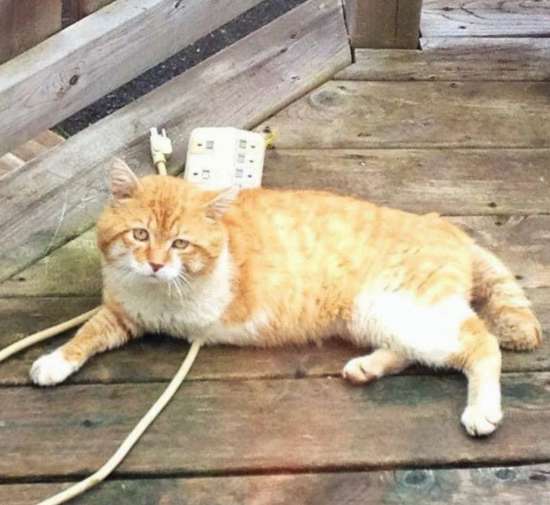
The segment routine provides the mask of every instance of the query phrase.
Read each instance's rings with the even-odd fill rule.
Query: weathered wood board
[[[259,126],[258,131],[268,126],[275,132],[277,148],[333,149],[338,148],[424,148],[447,147],[487,148],[504,147],[533,148],[550,147],[550,124],[548,117],[550,98],[547,84],[539,82],[382,82],[330,81],[297,101]]]
[[[355,62],[337,74],[334,79],[343,80],[358,80],[391,81],[395,80],[480,81],[550,81],[550,38],[439,38],[421,38],[422,50],[387,50],[355,49]]]
[[[442,465],[536,463],[550,459],[550,438],[542,436],[550,422],[550,373],[503,375],[503,396],[506,418],[500,429],[490,439],[478,440],[468,437],[458,422],[465,401],[466,385],[462,377],[454,376],[423,376],[389,377],[365,387],[354,387],[337,378],[291,380],[193,381],[184,383],[176,396],[114,474],[127,475],[221,474],[227,472],[258,472],[377,468]],[[162,391],[165,384],[59,386],[50,389],[30,388],[0,388],[2,449],[4,457],[0,459],[0,475],[2,479],[54,476],[65,477],[86,474],[98,468],[114,450]]]
[[[525,214],[550,212],[550,149],[396,149],[342,150],[324,149],[288,150],[276,149],[268,153],[265,167],[263,184],[270,187],[287,187],[299,189],[328,189],[368,199],[377,203],[420,213],[434,211],[447,215],[482,214]],[[293,112],[283,112],[265,123],[281,125],[280,137],[276,144],[300,143],[310,145],[324,142],[341,144],[368,143],[358,135],[382,127],[384,119],[355,118],[342,119],[345,131],[341,133],[336,126],[333,131],[329,123],[319,123],[315,128],[307,117],[303,129],[286,130]],[[298,102],[285,110],[302,108]],[[394,136],[389,130],[392,123],[389,118],[387,136]]]
[[[423,36],[468,37],[501,37],[505,36],[522,37],[541,37],[550,36],[550,0],[460,0],[452,2],[448,0],[423,0],[423,4],[421,24],[421,32]]]
[[[0,296],[10,297],[16,296],[99,296],[101,292],[101,269],[100,256],[96,246],[95,228],[76,238],[8,280],[0,284]]]
[[[252,127],[323,81],[348,64],[351,59],[340,1],[311,0],[140,99],[76,135],[40,159],[29,163],[25,170],[3,179],[0,189],[0,215],[9,216],[0,226],[3,239],[0,245],[0,281],[7,278],[87,229],[92,225],[107,196],[103,169],[113,155],[124,156],[140,174],[151,172],[148,138],[148,128],[154,125],[167,127],[175,146],[171,166],[173,171],[180,170],[184,160],[189,132],[199,124]],[[111,5],[90,16],[108,13]]]
[[[534,216],[518,216],[495,215],[491,216],[456,216],[447,218],[464,229],[480,243],[499,255],[518,277],[519,283],[528,288],[550,287],[550,249],[549,245],[550,216],[544,215]],[[95,231],[91,230],[65,245],[0,285],[0,297],[83,296],[99,295],[101,291],[100,259],[95,243]],[[432,211],[429,206],[413,209],[422,212]],[[388,203],[375,197],[371,199],[381,203]]]
[[[52,126],[153,66],[259,3],[261,0],[233,0],[220,9],[215,0],[190,0],[183,3],[170,0],[142,0],[138,3],[125,1],[116,1],[18,57],[0,67],[0,154],[31,138],[42,130]]]
[[[468,469],[415,469],[405,470],[291,475],[245,476],[181,479],[148,479],[111,481],[75,500],[73,505],[104,505],[114,503],[118,505],[176,505],[183,502],[187,505],[240,505],[247,503],[266,505],[333,505],[337,504],[356,505],[462,505],[467,502],[479,505],[494,505],[496,497],[501,505],[531,505],[544,503],[550,493],[550,464]],[[65,484],[16,484],[0,485],[0,502],[12,505],[32,505],[66,486]]]
[[[338,376],[343,366],[350,358],[369,352],[339,341],[335,340],[326,343],[322,346],[288,347],[272,349],[239,348],[228,346],[217,346],[203,349],[189,375],[189,380],[224,380],[250,378],[292,378]],[[177,370],[187,349],[187,343],[172,338],[151,335],[127,345],[122,349],[106,353],[93,359],[80,371],[70,379],[71,383],[150,382],[169,380]],[[0,319],[3,323],[0,339],[1,348],[29,334],[77,315],[99,304],[98,297],[72,297],[66,298],[52,297],[48,298],[24,298],[0,299]],[[29,384],[28,372],[33,361],[43,353],[52,350],[74,333],[69,332],[46,343],[36,346],[12,358],[0,366],[0,385],[20,385]],[[542,347],[533,353],[504,352],[503,371],[508,372],[550,371],[550,341],[547,337]],[[550,288],[526,290],[546,334],[550,335]],[[405,374],[432,374],[436,372],[426,369],[408,369]]]

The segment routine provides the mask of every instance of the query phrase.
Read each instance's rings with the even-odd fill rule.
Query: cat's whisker
[[[178,273],[178,279],[184,282],[186,286],[190,288],[191,286],[190,280],[189,279],[183,271],[180,271],[179,275]]]
[[[177,292],[182,303],[183,305],[184,297],[184,296],[180,286],[178,282],[178,279],[176,279],[172,282],[174,282],[174,286]]]

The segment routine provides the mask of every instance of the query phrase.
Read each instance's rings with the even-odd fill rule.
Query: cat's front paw
[[[486,436],[494,432],[501,421],[503,416],[500,406],[485,407],[476,405],[466,407],[461,418],[461,422],[469,435],[478,437],[481,436]]]
[[[30,370],[30,376],[32,381],[39,386],[50,386],[58,384],[62,382],[70,375],[78,369],[78,365],[72,363],[65,359],[62,352],[59,349],[49,354],[43,355],[34,362]]]

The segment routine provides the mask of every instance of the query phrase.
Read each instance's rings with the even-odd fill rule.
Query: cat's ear
[[[239,192],[239,188],[235,186],[222,190],[215,195],[214,198],[209,200],[206,206],[206,216],[212,219],[217,219],[221,217],[230,207],[236,198]]]
[[[121,158],[114,158],[108,170],[108,176],[109,186],[112,194],[115,199],[122,199],[131,197],[139,186],[139,181],[137,177],[127,164]]]

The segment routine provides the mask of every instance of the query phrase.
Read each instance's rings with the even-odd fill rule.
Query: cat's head
[[[105,264],[126,280],[145,280],[153,282],[174,282],[179,278],[183,284],[211,271],[226,244],[226,234],[221,218],[236,196],[236,190],[232,189],[219,192],[205,191],[180,178],[155,175],[138,178],[122,160],[115,159],[109,171],[109,183],[113,199],[101,215],[97,225],[97,239]]]

